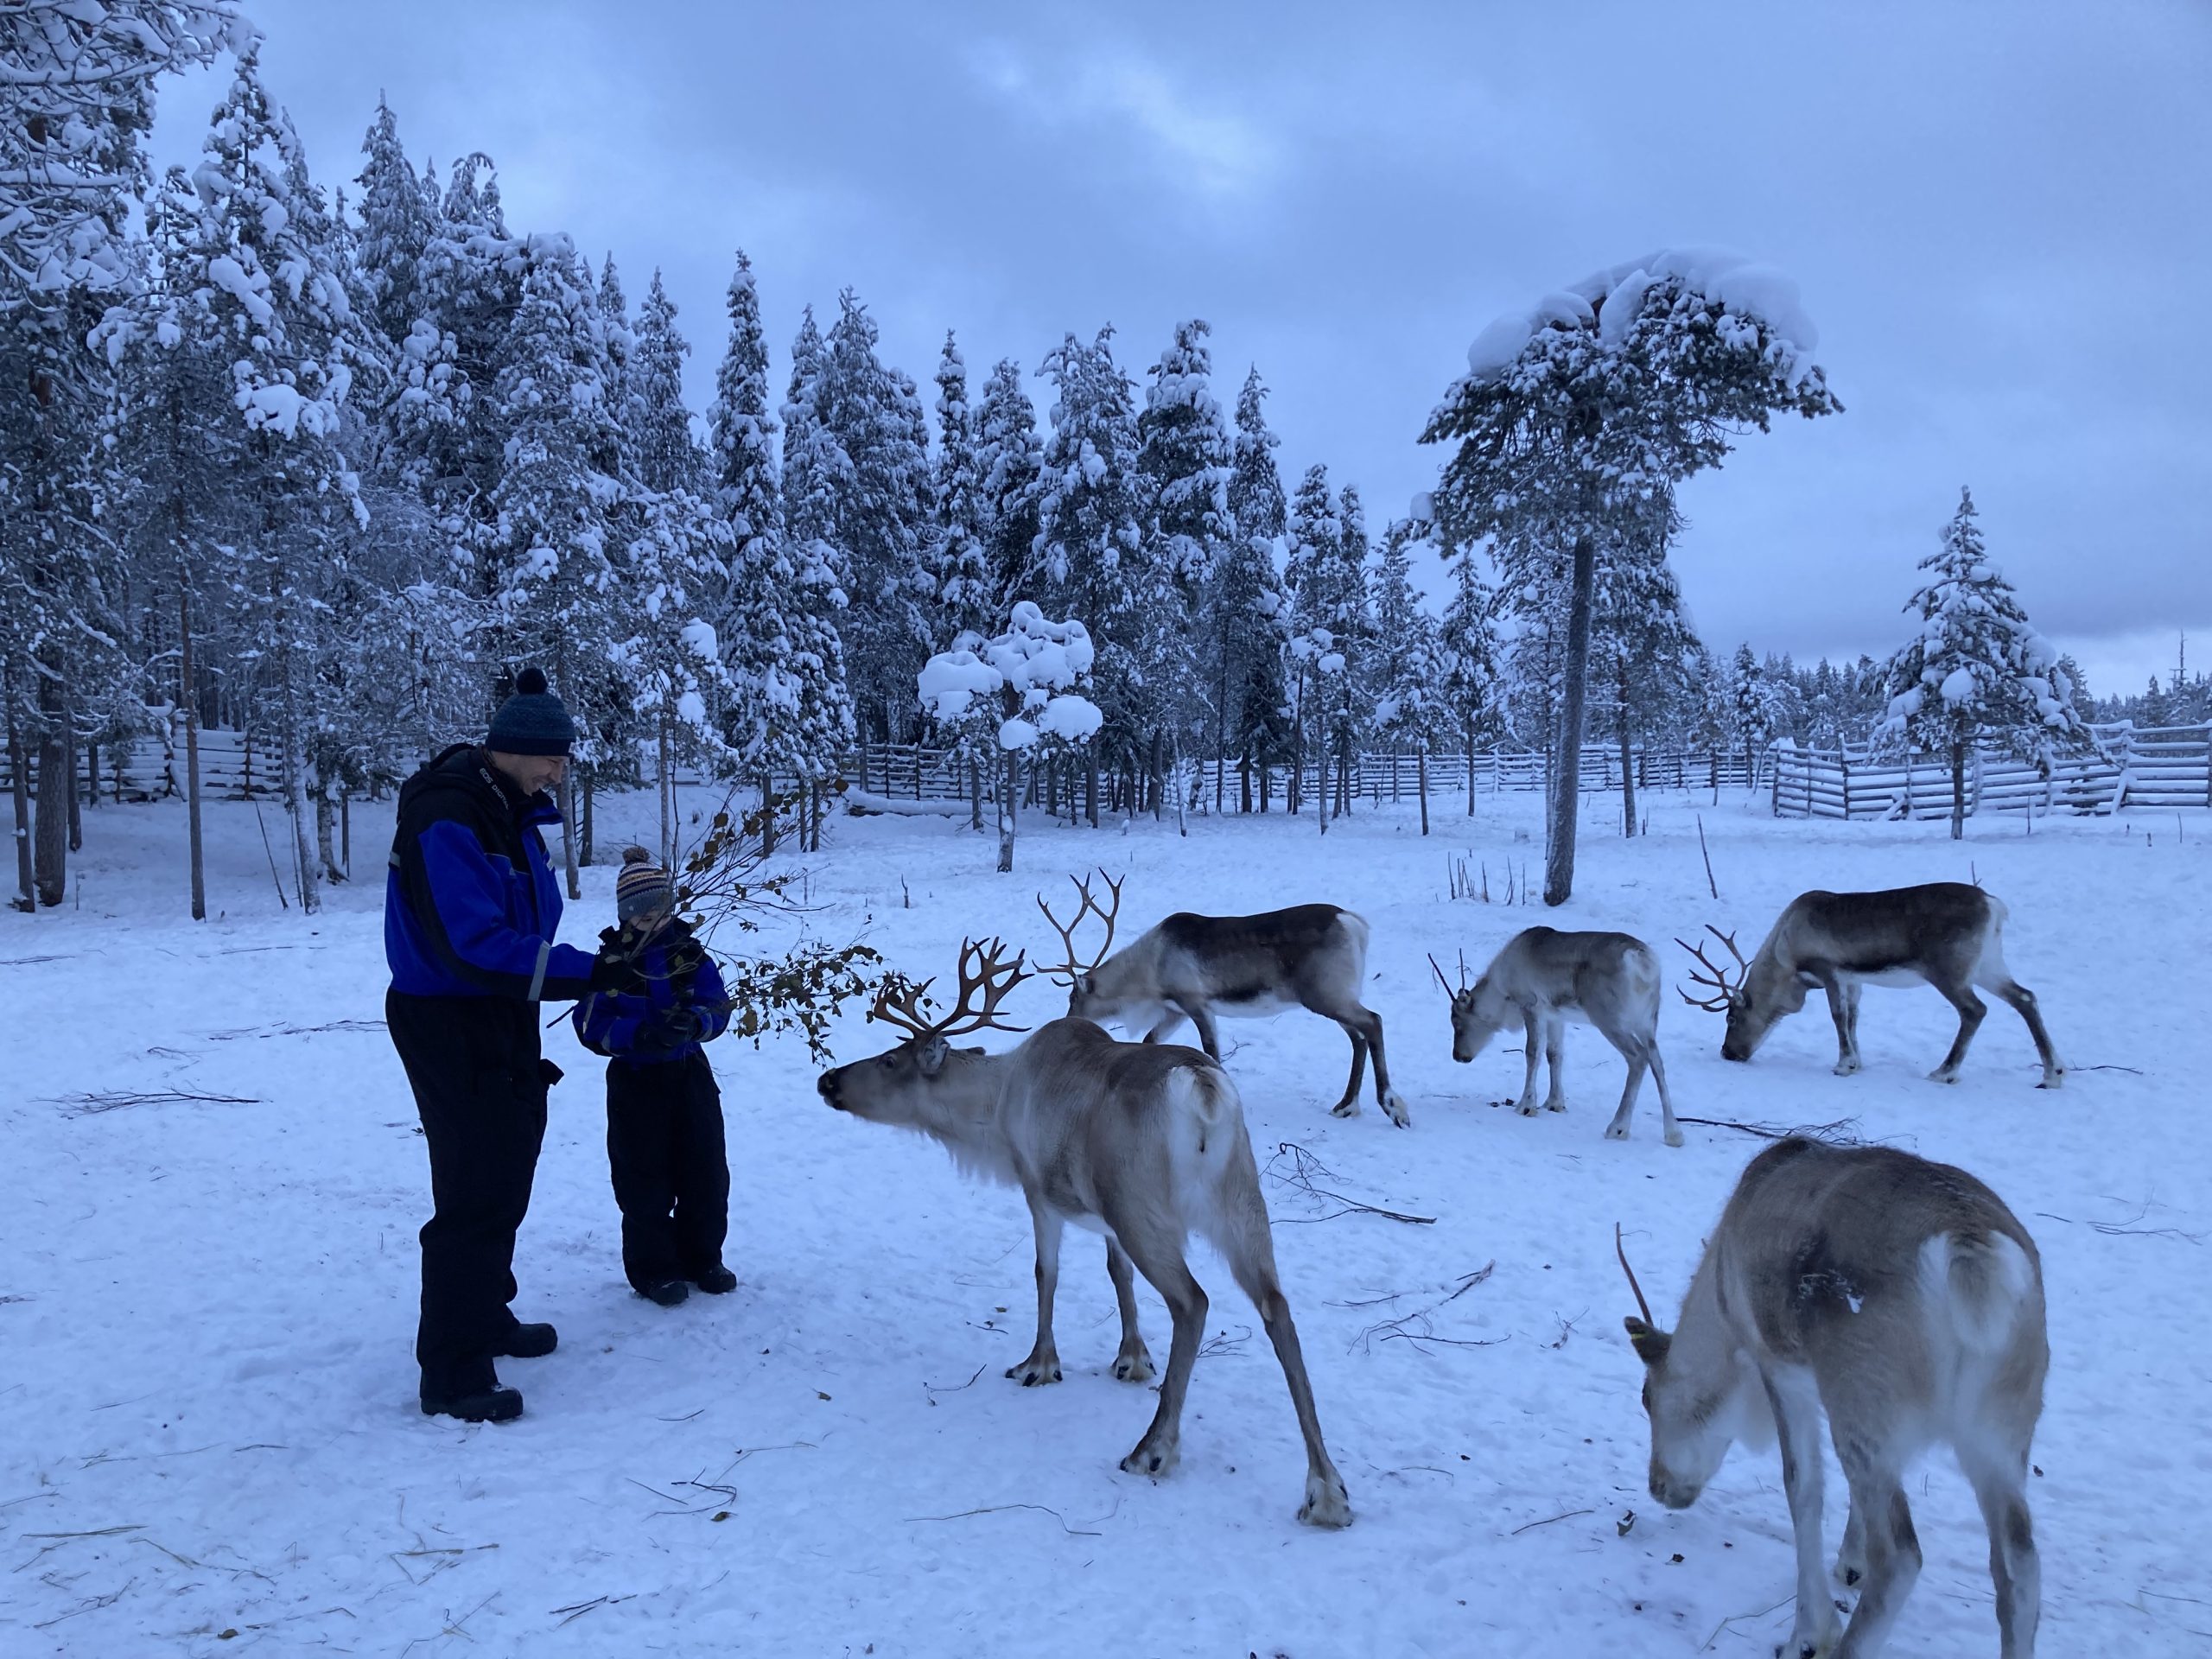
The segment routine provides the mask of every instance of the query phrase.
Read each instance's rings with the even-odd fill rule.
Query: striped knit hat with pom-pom
[[[625,850],[623,867],[617,878],[615,889],[619,919],[625,924],[640,917],[673,908],[676,896],[669,873],[652,861],[652,855],[644,847],[633,846]]]

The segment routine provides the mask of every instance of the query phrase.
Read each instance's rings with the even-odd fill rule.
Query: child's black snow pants
[[[674,1280],[693,1281],[719,1265],[727,1229],[729,1181],[721,1102],[713,1071],[703,1053],[696,1052],[679,1061],[640,1065],[616,1059],[607,1066],[608,1152],[613,1191],[622,1215],[622,1249],[626,1277],[640,1292]]]
[[[518,1292],[512,1269],[517,1232],[525,1217],[546,1121],[548,1087],[558,1071],[540,1058],[537,1004],[502,997],[420,996],[390,991],[386,1000],[388,1029],[416,1097],[429,1155],[435,1214],[422,1230],[422,1296],[416,1350],[425,1396],[464,1393],[493,1385],[494,1350],[517,1324],[509,1306]]]

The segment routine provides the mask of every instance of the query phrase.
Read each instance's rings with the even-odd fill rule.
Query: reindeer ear
[[[939,1073],[950,1051],[950,1044],[942,1037],[931,1037],[920,1045],[917,1053],[917,1062],[922,1075],[927,1077],[934,1077]]]
[[[1639,1358],[1649,1367],[1655,1367],[1665,1362],[1671,1344],[1671,1334],[1655,1330],[1640,1319],[1631,1316],[1624,1319],[1624,1328]]]

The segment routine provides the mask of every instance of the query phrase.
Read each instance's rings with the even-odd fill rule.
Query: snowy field
[[[1593,1033],[1570,1028],[1572,1112],[1524,1121],[1497,1104],[1519,1089],[1517,1043],[1458,1067],[1425,951],[1480,961],[1521,925],[1624,927],[1659,946],[1713,918],[1752,944],[1796,891],[1978,877],[2012,906],[2009,952],[2076,1074],[2046,1095],[2019,1021],[1995,1006],[1956,1088],[1927,1083],[1954,1022],[1933,991],[1868,993],[1862,1076],[1833,1077],[1834,1031],[1817,998],[1747,1067],[1718,1060],[1718,1020],[1670,1001],[1661,1030],[1683,1115],[1774,1125],[1834,1124],[1971,1168],[2010,1202],[2043,1247],[2054,1357],[2031,1492],[2043,1550],[2046,1652],[2145,1656],[2212,1652],[2203,1494],[2212,1477],[2212,1363],[2201,1336],[2212,1230],[2206,1090],[2212,822],[2171,817],[1944,828],[1775,823],[1758,804],[1655,796],[1649,839],[1624,842],[1592,803],[1576,901],[1561,913],[1446,899],[1447,855],[1541,869],[1533,795],[1418,833],[1410,810],[1358,815],[1319,839],[1309,817],[1025,833],[1014,878],[991,875],[992,842],[942,819],[839,819],[810,869],[819,934],[866,937],[910,972],[948,974],[963,931],[1050,944],[1030,895],[1096,861],[1128,877],[1122,938],[1178,906],[1229,912],[1325,898],[1370,918],[1372,991],[1414,1128],[1330,1118],[1349,1052],[1336,1029],[1300,1014],[1224,1028],[1259,1156],[1294,1141],[1327,1166],[1323,1186],[1434,1224],[1332,1211],[1268,1180],[1284,1276],[1357,1523],[1343,1535],[1295,1525],[1303,1462],[1280,1370],[1220,1263],[1193,1246],[1213,1309],[1173,1478],[1157,1484],[1116,1471],[1153,1410],[1150,1392],[1112,1380],[1113,1300],[1095,1241],[1072,1234],[1061,1286],[1062,1386],[1026,1391],[1000,1376],[1031,1338],[1031,1230],[1017,1193],[966,1184],[931,1144],[830,1113],[801,1046],[715,1046],[733,1152],[732,1295],[662,1311],[621,1282],[599,1067],[559,1024],[547,1050],[565,1068],[518,1259],[521,1316],[558,1323],[559,1353],[501,1367],[529,1401],[518,1424],[468,1428],[417,1412],[410,1351],[427,1168],[403,1073],[381,1031],[380,879],[334,891],[320,918],[278,913],[250,808],[213,810],[209,924],[186,921],[180,810],[108,806],[89,816],[79,906],[0,921],[1,1128],[14,1173],[0,1230],[0,1644],[7,1655],[353,1654],[1166,1655],[1769,1655],[1791,1620],[1789,1532],[1774,1454],[1738,1452],[1694,1510],[1667,1514],[1643,1490],[1647,1446],[1612,1224],[1667,1319],[1753,1136],[1692,1124],[1685,1150],[1663,1148],[1649,1087],[1627,1145],[1602,1141],[1621,1067]],[[1892,1651],[1946,1656],[1996,1650],[1984,1536],[1965,1482],[1942,1455],[1910,1485],[1927,1561]],[[612,916],[612,869],[597,868],[564,932],[584,944]],[[86,1094],[164,1090],[232,1098],[87,1109]],[[388,818],[355,819],[355,868],[380,877]],[[1046,982],[1017,992],[1012,1018],[1040,1021],[1061,1006]],[[886,1046],[855,1014],[838,1033],[841,1058]],[[1708,899],[1692,811],[1703,811],[1723,899]],[[1165,1310],[1143,1290],[1147,1338],[1165,1355]],[[1830,1469],[1830,1554],[1844,1501]]]

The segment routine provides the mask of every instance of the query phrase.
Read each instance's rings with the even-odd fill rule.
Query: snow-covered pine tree
[[[1411,750],[1417,757],[1417,784],[1422,835],[1429,834],[1427,758],[1433,746],[1452,732],[1455,722],[1446,690],[1454,664],[1446,650],[1438,621],[1422,606],[1412,582],[1413,550],[1427,547],[1428,525],[1423,522],[1399,518],[1387,528],[1372,582],[1374,638],[1378,644],[1373,680],[1375,730],[1395,750]]]
[[[1054,611],[1087,619],[1096,652],[1092,696],[1103,715],[1103,727],[1090,752],[1085,811],[1094,827],[1097,822],[1097,767],[1103,763],[1116,769],[1127,812],[1138,810],[1137,784],[1148,761],[1155,715],[1145,676],[1145,605],[1154,597],[1146,579],[1135,408],[1131,385],[1111,356],[1109,325],[1087,344],[1071,334],[1045,358],[1038,372],[1053,382],[1052,429],[1039,477],[1038,575]]]
[[[398,136],[397,117],[380,95],[377,112],[361,145],[365,160],[357,180],[361,190],[356,261],[366,294],[364,319],[397,351],[404,346],[424,307],[421,265],[436,226],[419,176],[406,156]]]
[[[311,914],[321,906],[310,785],[317,664],[327,643],[323,601],[359,507],[354,475],[339,448],[342,409],[352,386],[346,337],[351,312],[344,277],[329,265],[329,224],[320,191],[311,185],[290,119],[271,105],[259,79],[257,45],[249,43],[213,120],[193,179],[203,205],[184,257],[191,285],[208,287],[212,323],[231,361],[232,402],[247,435],[233,486],[245,514],[228,578],[257,671],[257,716],[273,730],[294,836],[295,874],[302,910]]]
[[[1268,810],[1269,768],[1294,747],[1287,720],[1282,653],[1291,613],[1276,556],[1287,528],[1287,506],[1274,453],[1280,441],[1266,424],[1263,404],[1266,391],[1255,367],[1250,370],[1238,397],[1231,473],[1226,493],[1233,534],[1208,599],[1218,752],[1236,754],[1241,775],[1241,810],[1253,810],[1253,772],[1260,773],[1260,810]],[[1221,779],[1217,772],[1217,810],[1221,804]]]
[[[932,640],[950,640],[965,630],[982,634],[1001,609],[986,541],[986,505],[978,462],[974,416],[967,400],[966,371],[952,333],[948,331],[936,378],[938,388],[938,447],[933,482],[938,518],[930,544],[927,574],[931,588],[928,623]]]
[[[227,0],[120,0],[93,9],[66,0],[26,0],[0,10],[0,75],[8,88],[0,130],[0,378],[10,392],[0,407],[0,694],[14,781],[19,907],[60,903],[66,889],[76,710],[105,702],[122,664],[102,624],[111,618],[114,550],[98,518],[104,485],[99,431],[109,389],[108,364],[84,348],[86,334],[107,305],[127,299],[141,282],[143,264],[130,247],[129,207],[147,183],[141,137],[152,127],[156,81],[246,40],[251,32]],[[29,819],[29,749],[39,751],[40,801],[35,830]]]
[[[2057,751],[2088,747],[2091,740],[2075,707],[2075,689],[2058,666],[2058,652],[2031,625],[2011,586],[1988,559],[1969,490],[1962,489],[1960,506],[1943,532],[1942,545],[1918,567],[1931,575],[1905,608],[1920,618],[1920,631],[1890,659],[1887,679],[1890,698],[1882,729],[1885,737],[1948,756],[1953,783],[1952,838],[1961,838],[1967,810],[1967,758],[1975,744],[1988,741],[2049,772]]]
[[[1446,666],[1439,683],[1438,702],[1463,741],[1466,759],[1469,817],[1475,812],[1475,756],[1478,734],[1493,724],[1499,697],[1499,646],[1495,620],[1495,594],[1480,573],[1473,550],[1459,549],[1451,559],[1453,577],[1452,595],[1445,610],[1440,633]]]
[[[508,439],[493,504],[500,543],[493,545],[493,647],[509,675],[536,664],[569,707],[580,732],[574,753],[582,766],[603,762],[609,736],[622,741],[632,709],[616,648],[627,621],[612,543],[624,497],[618,427],[607,396],[607,365],[591,274],[564,235],[532,237],[520,297],[492,392]],[[563,853],[571,896],[578,896],[575,825],[563,822]]]
[[[1546,903],[1563,904],[1571,893],[1596,562],[1621,514],[1722,460],[1736,432],[1767,428],[1774,413],[1793,410],[1808,417],[1840,410],[1811,354],[1818,336],[1788,280],[1729,256],[1665,250],[1548,296],[1530,312],[1498,319],[1469,348],[1469,372],[1452,385],[1422,434],[1422,442],[1458,442],[1433,500],[1446,542],[1465,546],[1488,538],[1550,552],[1565,568],[1566,613],[1555,774],[1548,817]],[[1507,583],[1521,586],[1524,573],[1507,567]]]
[[[925,419],[910,382],[877,358],[878,328],[857,296],[848,289],[839,296],[840,315],[823,344],[819,369],[812,377],[811,418],[843,457],[842,475],[827,496],[828,537],[845,556],[849,606],[840,613],[848,683],[859,721],[884,741],[901,741],[914,724],[914,677],[922,664],[926,627],[922,605],[928,583],[921,562],[931,518]]]
[[[1624,836],[1637,835],[1637,746],[1666,726],[1670,712],[1688,693],[1689,667],[1698,645],[1682,612],[1679,586],[1666,561],[1666,548],[1681,524],[1670,494],[1656,495],[1646,512],[1609,540],[1599,562],[1594,595],[1592,658],[1611,705],[1611,720],[1622,766]]]
[[[698,493],[703,480],[703,458],[691,429],[691,416],[683,397],[683,360],[691,350],[677,325],[677,308],[667,296],[657,267],[631,333],[630,353],[624,379],[622,419],[636,461],[639,480],[649,492]]]
[[[1762,666],[1748,643],[1738,644],[1728,679],[1731,733],[1745,753],[1747,788],[1757,785],[1758,754],[1774,737],[1777,727],[1775,700]]]
[[[981,523],[998,607],[1004,610],[1037,588],[1039,480],[1043,458],[1034,406],[1025,388],[1018,363],[1007,358],[995,365],[976,410],[976,467],[981,494]]]

